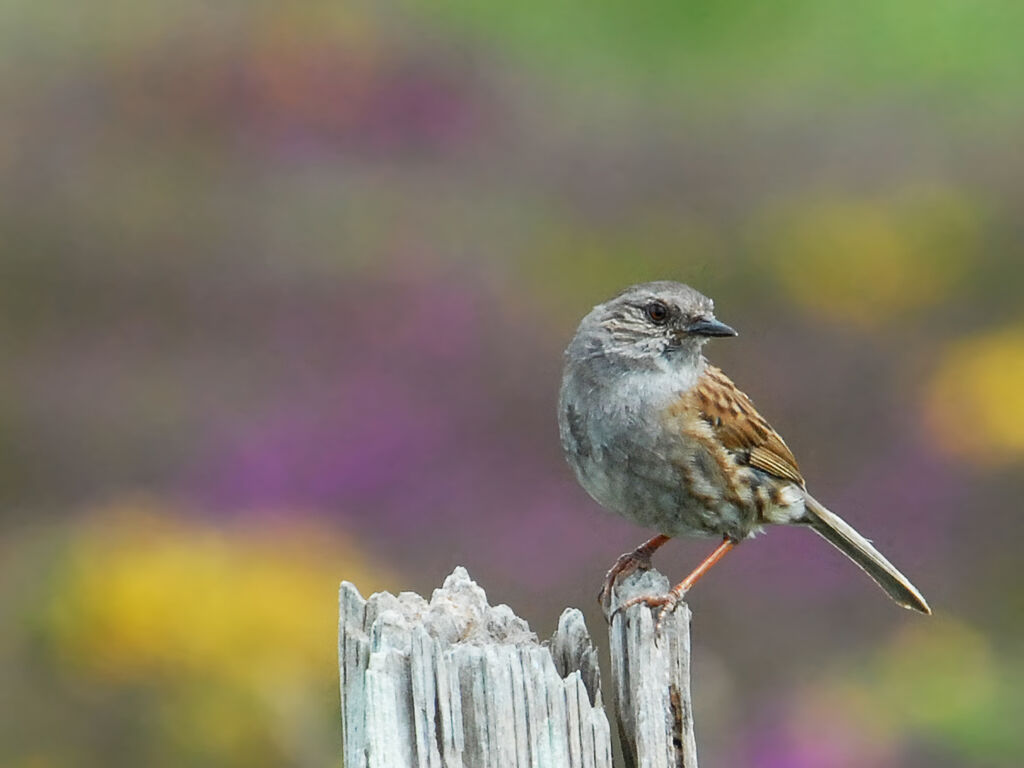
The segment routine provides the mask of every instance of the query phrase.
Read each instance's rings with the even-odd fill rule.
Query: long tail
[[[817,533],[827,540],[859,566],[897,603],[906,608],[930,615],[932,611],[924,598],[908,579],[901,573],[862,536],[851,526],[807,494],[805,498],[805,508],[807,512],[807,521]]]

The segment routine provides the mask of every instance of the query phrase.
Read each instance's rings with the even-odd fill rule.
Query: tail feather
[[[807,521],[815,531],[842,552],[861,568],[896,602],[903,607],[931,615],[931,610],[924,598],[912,583],[851,526],[807,494],[805,498],[805,508],[807,512]]]

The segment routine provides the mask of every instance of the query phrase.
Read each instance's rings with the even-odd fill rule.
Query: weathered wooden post
[[[367,602],[349,582],[341,584],[339,645],[345,768],[561,768],[611,768],[610,730],[601,702],[597,658],[579,610],[566,609],[551,640],[542,646],[528,626],[505,605],[489,606],[483,591],[461,567],[456,569],[428,601],[413,593],[376,593]]]
[[[339,651],[345,768],[612,768],[610,729],[602,702],[597,656],[579,610],[565,609],[553,637],[544,644],[506,605],[490,606],[483,591],[460,566],[427,601],[418,595],[377,593],[365,601],[351,583],[342,583],[340,595]],[[657,638],[651,608],[635,606],[613,616],[610,628],[614,687],[625,759],[631,768],[696,768],[689,689],[689,614],[684,605],[666,619]],[[668,588],[666,580],[654,572],[633,574],[616,590],[615,601]]]
[[[643,605],[617,610],[623,603],[636,596],[663,594],[669,589],[668,580],[655,570],[635,573],[621,581],[614,589],[609,631],[612,677],[616,715],[624,759],[628,768],[698,768],[690,689],[690,610],[683,603],[666,615],[659,630],[656,626],[659,611]]]

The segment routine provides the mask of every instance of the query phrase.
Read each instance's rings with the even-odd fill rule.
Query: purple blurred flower
[[[835,712],[799,722],[794,715],[789,721],[779,721],[756,729],[745,738],[747,757],[742,764],[761,768],[880,768],[891,764],[888,747],[873,742],[869,736],[844,722],[845,712]]]
[[[506,572],[539,584],[595,552],[593,537],[605,526],[622,525],[596,514],[573,483],[558,449],[554,412],[558,354],[528,316],[492,310],[501,303],[480,286],[409,278],[349,286],[343,301],[321,301],[284,314],[272,332],[282,370],[316,370],[282,383],[270,408],[232,421],[213,435],[204,461],[191,472],[190,488],[209,508],[243,514],[304,510],[336,517],[403,553],[463,552]],[[522,359],[545,357],[544,376],[522,376],[509,368]],[[485,340],[500,337],[500,346]]]

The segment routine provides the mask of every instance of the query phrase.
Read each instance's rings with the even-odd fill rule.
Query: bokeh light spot
[[[822,741],[834,747],[836,739],[846,739],[852,747],[841,754],[857,754],[857,763],[838,761],[837,765],[887,765],[909,739],[922,737],[964,757],[969,765],[1011,765],[1000,761],[1018,750],[1019,737],[1006,709],[1012,705],[1020,676],[1019,662],[1001,665],[991,642],[979,629],[955,617],[939,616],[909,621],[863,663],[843,673],[833,672],[807,686],[795,703],[789,715],[790,741],[805,751]]]
[[[364,589],[382,585],[382,576],[340,535],[305,519],[228,529],[185,520],[174,510],[141,502],[111,508],[89,518],[71,542],[68,560],[57,580],[49,624],[55,644],[69,660],[97,675],[123,679],[147,674],[215,676],[255,686],[274,679],[310,678],[332,673],[336,591],[341,578],[357,581]]]
[[[925,419],[930,433],[946,452],[984,466],[998,466],[1024,458],[1024,328],[1010,328],[959,341],[947,349],[929,384],[925,404]]]
[[[911,189],[886,199],[843,199],[792,206],[768,217],[758,239],[767,256],[769,269],[787,292],[803,308],[815,314],[866,329],[889,327],[893,321],[946,299],[966,271],[971,255],[977,250],[981,230],[979,215],[968,199],[953,190],[934,188]]]
[[[979,632],[965,624],[950,618],[941,618],[908,624],[880,655],[877,667],[877,676],[885,707],[909,725],[925,728],[950,729],[973,718],[978,712],[988,709],[993,702],[996,686],[994,661],[988,643]]]
[[[337,676],[336,653],[337,591],[340,579],[352,579],[364,590],[391,586],[385,572],[370,564],[353,542],[332,528],[303,516],[276,516],[276,522],[218,527],[185,515],[175,505],[132,501],[88,515],[69,539],[67,557],[54,577],[50,602],[43,624],[44,636],[67,676],[113,692],[152,688],[160,692],[139,717],[154,739],[175,758],[166,764],[195,764],[212,759],[226,765],[280,765],[312,744],[339,747],[330,737],[337,734]]]

